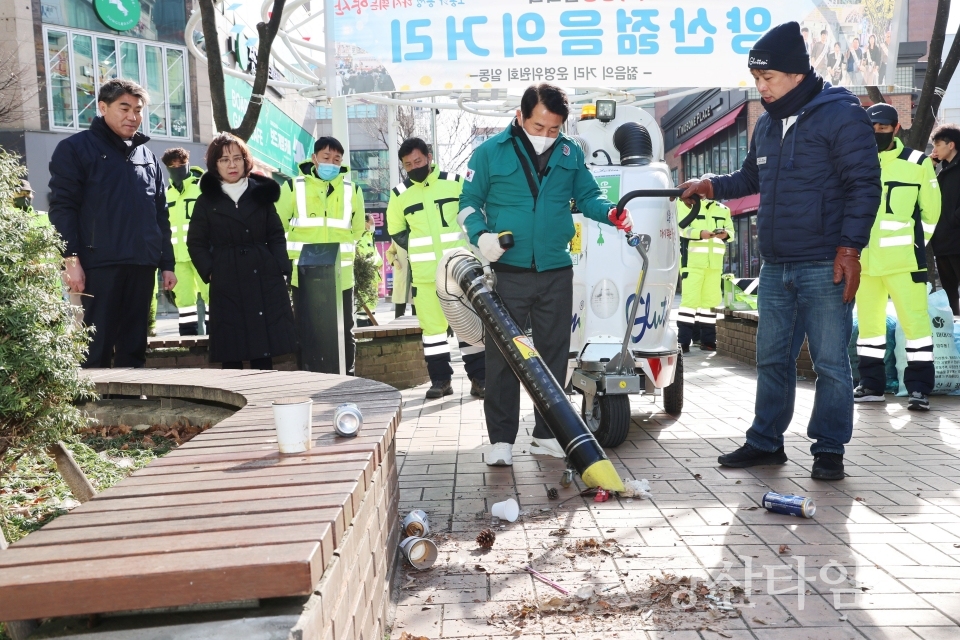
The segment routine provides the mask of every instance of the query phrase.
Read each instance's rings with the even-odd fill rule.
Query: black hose
[[[653,145],[649,132],[644,126],[634,122],[626,122],[618,127],[613,135],[614,146],[620,154],[620,166],[642,166],[650,164],[653,158]]]
[[[669,198],[678,198],[684,193],[685,189],[644,189],[629,192],[620,198],[616,207],[618,214],[622,213],[628,203],[635,198],[654,198],[658,197]],[[687,227],[695,219],[699,212],[700,208],[700,197],[697,195],[692,195],[693,205],[690,213],[683,220],[679,221],[678,225],[681,229]]]

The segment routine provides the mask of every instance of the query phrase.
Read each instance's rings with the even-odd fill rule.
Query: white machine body
[[[624,232],[575,213],[574,218],[577,234],[571,243],[571,257],[574,264],[573,305],[571,320],[571,352],[577,354],[577,361],[571,361],[571,371],[580,362],[594,359],[600,351],[620,352],[643,263],[636,249],[628,246]],[[642,369],[646,380],[646,390],[661,389],[673,383],[678,347],[676,331],[670,326],[670,315],[680,270],[680,248],[675,204],[664,198],[634,198],[627,205],[634,223],[633,231],[649,238],[649,266],[640,303],[631,333],[630,346],[637,369]],[[608,199],[616,203],[622,195],[637,189],[669,189],[674,187],[669,168],[663,162],[663,137],[653,117],[641,109],[627,106],[618,108],[617,118],[607,124],[594,119],[577,123],[576,139],[583,145],[588,165]],[[639,122],[648,130],[653,144],[653,161],[646,165],[620,166],[620,156],[613,142],[613,134],[622,123]],[[607,165],[607,155],[598,151],[606,152],[613,164]]]

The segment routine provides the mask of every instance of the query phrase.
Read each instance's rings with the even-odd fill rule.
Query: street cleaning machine
[[[607,198],[630,211],[635,226],[628,234],[574,213],[576,233],[569,246],[574,270],[574,303],[571,318],[571,357],[568,368],[568,387],[581,394],[581,416],[602,447],[616,447],[626,439],[630,424],[630,395],[645,394],[661,397],[666,413],[679,416],[683,407],[683,363],[675,329],[668,323],[680,269],[680,250],[676,206],[669,200],[683,193],[674,187],[669,168],[663,162],[663,136],[652,115],[634,106],[613,107],[597,104],[597,117],[579,120],[574,137],[583,148],[590,169]],[[700,209],[697,201],[691,215]]]

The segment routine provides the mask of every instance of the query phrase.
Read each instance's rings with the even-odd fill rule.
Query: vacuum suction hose
[[[507,310],[501,298],[488,284],[479,261],[465,249],[445,256],[446,276],[445,289],[449,291],[451,281],[457,283],[486,329],[486,337],[493,340],[511,368],[531,397],[551,432],[565,451],[567,461],[580,475],[586,485],[613,491],[624,491],[622,481],[601,447],[569,400],[561,387],[535,349],[533,344],[520,329]],[[451,327],[455,323],[448,317]]]
[[[440,304],[447,321],[459,340],[474,346],[482,346],[484,339],[484,327],[477,313],[468,301],[456,278],[452,276],[453,266],[466,259],[477,262],[473,255],[466,250],[449,253],[439,261],[436,277],[436,289]]]
[[[653,144],[648,130],[637,122],[626,122],[618,127],[613,136],[614,146],[620,154],[620,165],[625,166],[643,166],[651,163],[653,156]]]

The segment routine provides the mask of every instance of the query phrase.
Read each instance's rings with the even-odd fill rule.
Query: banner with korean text
[[[544,80],[568,87],[742,87],[754,84],[747,67],[748,51],[771,26],[790,21],[800,22],[812,65],[830,83],[849,86],[894,84],[898,44],[898,29],[902,0],[593,0],[336,0],[335,24],[340,92],[348,94],[376,91],[458,90],[521,87]]]

